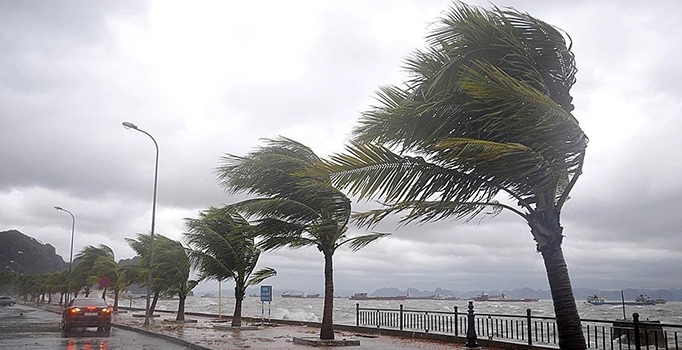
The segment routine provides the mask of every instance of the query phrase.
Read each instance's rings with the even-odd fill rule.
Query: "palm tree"
[[[260,197],[246,200],[230,206],[237,209],[247,217],[257,217],[259,235],[262,239],[258,246],[266,250],[272,250],[284,247],[295,248],[314,246],[323,254],[325,262],[324,268],[325,288],[323,318],[320,333],[320,339],[334,339],[333,325],[332,321],[334,289],[333,282],[333,255],[339,247],[347,244],[351,250],[357,250],[387,234],[375,233],[352,237],[347,236],[347,226],[351,212],[351,204],[349,198],[331,185],[328,174],[308,175],[306,170],[322,161],[311,149],[295,141],[282,137],[275,139],[266,139],[266,147],[259,147],[245,157],[227,155],[222,158],[222,165],[217,168],[219,181],[227,190],[235,193],[242,192]]]
[[[125,238],[126,241],[129,245],[136,253],[140,257],[139,264],[139,268],[136,274],[138,278],[137,283],[142,286],[146,286],[148,282],[147,274],[149,269],[149,247],[151,240],[151,236],[148,234],[138,234],[137,239]],[[152,316],[161,293],[165,287],[161,285],[163,281],[157,278],[156,278],[158,270],[153,267],[154,271],[152,271],[153,280],[152,283],[151,290],[154,294],[150,307],[150,314]],[[159,243],[159,235],[155,235],[154,250],[155,248],[154,255],[156,256]]]
[[[326,170],[331,172],[334,184],[361,198],[379,198],[386,206],[354,217],[360,225],[371,227],[390,214],[401,213],[403,223],[436,221],[447,218],[466,220],[507,210],[526,220],[544,261],[554,304],[561,349],[584,349],[585,342],[568,272],[561,246],[563,237],[560,221],[561,210],[581,173],[588,139],[571,113],[573,107],[570,92],[576,71],[574,57],[563,35],[552,26],[532,16],[509,9],[483,9],[459,3],[444,16],[428,38],[429,49],[417,52],[407,59],[406,68],[411,76],[405,87],[383,87],[378,95],[379,104],[363,114],[355,133],[355,139],[344,154],[333,156]]]
[[[80,259],[79,266],[80,268],[78,274],[82,274],[87,270],[86,283],[87,286],[96,285],[104,277],[108,278],[110,282],[109,286],[100,287],[102,290],[102,297],[104,300],[108,288],[114,291],[114,311],[118,311],[118,304],[120,292],[124,290],[128,287],[130,282],[124,278],[123,272],[123,268],[116,262],[113,250],[107,246],[102,244],[97,247],[93,246],[88,246],[75,256]]]
[[[177,321],[184,321],[186,297],[189,293],[199,282],[189,279],[190,269],[190,264],[187,250],[178,242],[161,235],[155,236],[153,269],[154,269],[153,279],[159,283],[163,292],[169,295],[173,295],[177,294],[179,298],[179,303],[176,318]]]
[[[276,271],[270,267],[266,267],[254,272],[261,252],[256,246],[254,235],[256,227],[252,226],[245,218],[227,207],[219,208],[212,207],[207,210],[199,213],[199,219],[185,218],[185,224],[188,230],[185,234],[185,241],[194,249],[189,252],[190,259],[200,274],[200,279],[216,279],[220,281],[232,279],[235,283],[235,307],[231,325],[236,328],[241,326],[242,303],[245,296],[247,287],[261,283],[265,279],[276,275]]]

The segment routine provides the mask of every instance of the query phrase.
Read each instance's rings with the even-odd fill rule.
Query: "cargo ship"
[[[356,293],[349,297],[350,300],[406,300],[408,296],[368,296],[367,293]]]
[[[478,296],[474,298],[474,301],[483,302],[483,301],[488,302],[536,302],[540,300],[537,298],[523,298],[521,299],[511,298],[506,294],[502,293],[501,295],[495,295],[491,296],[484,292]]]

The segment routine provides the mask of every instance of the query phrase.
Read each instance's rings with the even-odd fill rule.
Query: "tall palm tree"
[[[256,228],[234,210],[225,207],[219,208],[212,207],[207,210],[199,213],[199,218],[195,219],[186,218],[185,222],[188,232],[184,233],[184,240],[194,249],[189,252],[190,259],[198,271],[201,279],[215,279],[219,281],[232,279],[235,283],[235,307],[231,323],[232,327],[241,327],[242,304],[245,296],[247,287],[261,283],[265,279],[276,275],[276,271],[270,267],[266,267],[254,272],[262,251],[256,247],[255,236],[254,232]]]
[[[222,158],[222,164],[217,169],[219,182],[229,191],[235,193],[242,192],[258,196],[232,205],[247,217],[256,217],[261,240],[258,246],[268,251],[284,247],[295,248],[314,246],[323,254],[325,262],[324,269],[325,288],[323,318],[320,333],[320,339],[335,339],[332,325],[334,288],[333,283],[333,255],[340,246],[347,245],[352,250],[356,251],[386,234],[376,233],[351,237],[347,235],[347,226],[351,212],[351,204],[349,198],[331,185],[328,174],[307,175],[307,169],[322,161],[310,148],[290,139],[281,137],[276,139],[265,139],[266,146],[258,148],[245,157],[227,155]]]
[[[326,171],[332,171],[334,184],[364,198],[379,198],[386,206],[357,216],[358,224],[371,227],[390,214],[401,213],[405,222],[425,222],[451,218],[466,220],[507,210],[526,221],[544,261],[556,313],[561,349],[584,349],[585,342],[568,272],[561,246],[563,238],[560,217],[561,210],[581,172],[588,140],[572,114],[570,90],[575,81],[576,68],[573,55],[563,35],[554,27],[532,16],[509,9],[495,8],[488,10],[459,3],[447,12],[427,38],[428,48],[414,53],[406,62],[406,68],[411,77],[404,87],[383,87],[378,95],[378,104],[363,115],[355,132],[355,138],[345,154],[332,156]]]

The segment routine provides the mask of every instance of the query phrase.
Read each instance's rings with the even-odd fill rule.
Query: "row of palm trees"
[[[248,222],[229,215],[227,211],[211,208],[198,219],[186,219],[191,231],[185,234],[190,245],[201,248],[197,251],[186,247],[179,242],[157,234],[154,238],[154,259],[152,269],[152,284],[153,300],[150,308],[153,313],[160,296],[178,296],[179,300],[176,320],[184,320],[185,301],[191,290],[202,280],[209,278],[220,280],[233,279],[236,284],[235,292],[238,296],[232,325],[241,326],[241,303],[247,287],[275,274],[275,269],[267,268],[253,273],[261,251],[256,247],[250,232],[241,230],[248,227]],[[52,295],[60,295],[59,305],[66,304],[69,281],[75,297],[82,295],[88,298],[95,288],[101,291],[101,298],[113,293],[114,310],[118,312],[119,296],[133,285],[146,286],[151,236],[139,233],[136,239],[126,238],[127,242],[137,254],[139,265],[121,265],[116,260],[113,250],[105,245],[87,246],[76,255],[76,263],[71,274],[66,270],[37,275],[22,275],[6,272],[0,273],[0,285],[12,289],[26,301],[34,301],[40,303],[52,303]],[[199,272],[199,278],[195,280],[190,279],[192,263]]]

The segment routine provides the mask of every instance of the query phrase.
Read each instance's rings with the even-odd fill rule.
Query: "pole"
[[[621,292],[621,296],[622,304],[623,314],[624,320],[627,320],[626,313],[625,303],[624,298],[624,294],[622,289]]]
[[[219,284],[219,288],[218,293],[219,291],[218,299],[219,297],[218,313],[218,317],[219,319],[222,318],[222,302],[221,285],[221,280],[218,280]]]
[[[467,324],[467,328],[466,341],[465,348],[478,348],[477,340],[477,336],[475,328],[475,315],[474,310],[473,301],[468,301]]]
[[[122,122],[123,126],[126,128],[130,128],[143,133],[150,137],[154,143],[156,150],[155,164],[154,181],[153,196],[152,215],[151,228],[149,252],[148,277],[147,285],[146,306],[145,320],[144,325],[150,325],[151,311],[150,298],[152,282],[153,253],[155,226],[156,199],[157,195],[158,171],[159,149],[157,142],[152,135],[129,122]]]
[[[54,208],[57,210],[67,212],[72,218],[72,226],[71,235],[70,252],[69,267],[67,287],[67,299],[64,306],[70,302],[71,288],[72,273],[73,251],[74,238],[75,228],[75,217],[72,212],[56,205]]]

